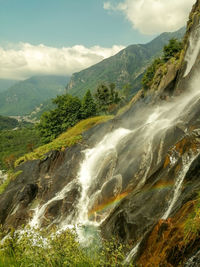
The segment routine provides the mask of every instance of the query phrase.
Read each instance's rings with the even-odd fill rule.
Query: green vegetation
[[[121,100],[120,96],[119,98],[119,94],[115,89],[115,85],[116,84],[112,83],[108,86],[104,84],[99,85],[95,94],[95,97],[97,101],[98,110],[107,114],[107,113],[111,113],[117,109],[118,105]]]
[[[0,131],[3,130],[7,130],[16,128],[18,125],[18,121],[16,119],[7,117],[4,117],[0,115]]]
[[[129,83],[131,85],[130,92],[130,97],[136,93],[141,89],[141,82],[143,74],[147,64],[151,63],[155,56],[161,56],[162,52],[163,46],[167,44],[169,40],[173,38],[182,39],[185,32],[185,28],[183,28],[178,31],[173,33],[164,33],[159,36],[147,44],[130,45],[126,48],[115,55],[100,62],[80,72],[73,74],[73,75],[69,84],[67,87],[67,93],[68,93],[74,96],[83,97],[89,88],[93,95],[99,83],[104,83],[108,84],[114,82],[116,85],[116,89],[120,91],[124,85]]]
[[[9,236],[0,247],[0,266],[27,267],[27,266],[42,267],[51,266],[49,267],[64,266],[89,266],[93,267],[98,266],[123,266],[123,262],[125,258],[126,252],[130,248],[121,244],[115,240],[109,242],[99,241],[98,244],[93,244],[88,247],[83,247],[79,242],[75,230],[67,230],[59,234],[56,233],[57,228],[49,230],[37,230],[29,229],[25,234],[21,235],[13,230],[11,231]],[[1,230],[0,236],[1,238],[6,234]]]
[[[150,89],[153,82],[153,80],[157,70],[172,58],[178,59],[180,56],[183,46],[182,42],[181,42],[174,38],[172,38],[167,45],[164,46],[163,51],[162,57],[154,59],[153,63],[148,67],[142,79],[142,84],[144,89],[146,90]]]
[[[88,90],[85,95],[82,101],[81,110],[81,117],[84,119],[94,116],[97,114],[97,108],[96,103],[95,103],[90,91],[91,90]]]
[[[57,107],[49,112],[45,112],[41,117],[40,124],[39,122],[38,128],[40,133],[42,137],[42,142],[47,143],[51,141],[57,137],[60,134],[66,130],[70,127],[74,126],[77,122],[81,120],[81,101],[76,97],[71,96],[67,94],[65,95],[59,96],[53,100],[53,102]]]
[[[68,77],[58,76],[43,76],[39,77],[33,77],[24,81],[21,81],[15,84],[5,91],[0,93],[0,115],[13,116],[19,115],[21,116],[26,115],[30,113],[37,107],[42,103],[49,99],[53,98],[60,94],[64,93],[65,87],[68,81]]]
[[[37,127],[41,135],[43,143],[47,143],[55,139],[59,135],[65,131],[79,122],[80,120],[95,116],[96,115],[113,113],[118,107],[118,105],[121,100],[118,93],[115,89],[115,84],[111,83],[109,86],[102,84],[98,87],[95,96],[96,104],[91,94],[90,90],[88,90],[82,100],[81,102],[78,97],[74,97],[68,94],[63,95],[59,96],[53,100],[53,104],[57,107],[49,112],[45,112],[41,117],[40,122]]]
[[[82,121],[77,124],[73,127],[69,129],[51,142],[35,149],[34,151],[27,154],[18,159],[15,163],[15,167],[22,163],[28,161],[26,160],[40,159],[44,157],[44,154],[48,153],[49,151],[56,150],[61,150],[71,146],[81,141],[82,139],[82,133],[87,130],[96,125],[100,123],[108,121],[108,120],[113,118],[113,116],[99,116],[91,118]]]
[[[143,88],[146,90],[150,88],[153,82],[153,79],[155,74],[157,70],[163,63],[163,61],[159,58],[158,58],[154,60],[152,64],[148,67],[143,77],[142,82]]]
[[[195,202],[194,209],[189,215],[184,226],[185,234],[185,239],[186,243],[190,241],[191,239],[195,239],[198,235],[199,237],[200,229],[200,192],[198,196],[198,197]]]
[[[28,127],[24,128],[15,130],[8,130],[0,131],[0,169],[12,169],[14,165],[15,160],[26,153],[31,151],[38,146],[42,144],[41,143],[40,137],[37,131],[37,130],[32,127]]]
[[[170,42],[168,44],[164,46],[163,51],[163,58],[164,62],[166,62],[173,57],[177,58],[178,59],[180,55],[180,53],[183,47],[183,43],[174,38],[168,41]]]

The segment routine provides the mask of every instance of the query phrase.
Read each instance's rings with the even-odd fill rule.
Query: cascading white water
[[[76,209],[76,216],[69,214],[60,224],[60,229],[64,229],[69,227],[72,225],[76,225],[79,236],[83,242],[87,241],[84,237],[85,234],[79,226],[98,226],[109,214],[108,210],[104,213],[100,221],[90,220],[88,217],[89,206],[92,199],[88,191],[97,178],[101,170],[104,166],[101,164],[104,158],[108,157],[109,152],[117,158],[117,153],[116,146],[127,136],[138,129],[131,130],[122,128],[119,129],[107,134],[97,145],[90,149],[84,150],[84,160],[82,161],[76,182],[78,182],[81,188],[81,194]],[[144,112],[148,112],[149,116],[144,116],[142,112],[138,113],[137,116],[141,117],[141,123],[139,127],[143,130],[137,138],[137,142],[142,145],[145,145],[145,153],[143,153],[143,158],[141,158],[141,164],[145,171],[142,176],[137,185],[137,189],[143,186],[148,175],[154,155],[152,153],[153,140],[156,135],[165,133],[169,127],[176,125],[181,120],[181,116],[187,109],[190,104],[198,101],[200,94],[198,88],[200,80],[197,76],[185,94],[177,98],[171,99],[158,107],[152,107],[152,109]],[[174,186],[173,195],[168,204],[168,206],[162,218],[167,219],[180,195],[182,185],[186,173],[196,156],[193,157],[183,158],[183,168],[178,175]],[[43,218],[48,205],[55,201],[64,199],[70,190],[73,183],[67,185],[51,199],[44,204],[36,208],[34,215],[29,225],[32,227],[40,227]],[[195,62],[200,49],[200,38],[193,37],[190,42],[186,57],[187,65],[185,76],[190,72]],[[141,241],[136,244],[127,257],[125,262],[127,263],[136,255],[141,242]],[[162,151],[159,151],[158,159],[159,163],[162,159]],[[96,194],[102,188],[96,188]],[[109,177],[113,177],[112,169]]]
[[[79,173],[77,179],[81,187],[81,195],[77,207],[77,212],[78,216],[75,218],[68,218],[61,223],[61,228],[66,228],[68,224],[89,224],[91,223],[88,218],[88,206],[91,198],[88,195],[88,190],[91,184],[94,183],[97,176],[102,167],[100,162],[112,151],[116,151],[117,144],[125,137],[137,129],[133,130],[119,128],[113,132],[109,133],[93,148],[84,151],[85,157],[81,164]],[[193,86],[192,90],[188,90],[188,93],[180,97],[173,101],[152,109],[150,115],[143,121],[143,125],[139,126],[139,128],[143,127],[143,134],[138,137],[138,142],[144,145],[145,141],[146,147],[145,160],[141,159],[143,165],[151,162],[153,157],[152,152],[152,142],[153,138],[160,130],[164,131],[178,122],[179,117],[193,99],[198,100],[199,92],[194,88],[199,81],[199,77]],[[57,195],[44,204],[35,209],[34,216],[30,223],[31,227],[39,227],[47,206],[54,201],[59,200],[64,198],[66,193],[70,190],[70,186],[66,185]],[[150,164],[146,168],[146,170],[142,178],[138,183],[138,188],[142,186],[145,182]],[[98,225],[99,223],[92,222],[93,225]],[[105,219],[106,214],[102,219]],[[99,188],[95,189],[99,191]]]
[[[133,248],[127,256],[125,260],[124,261],[124,265],[125,265],[129,264],[131,260],[133,260],[137,253],[142,240],[140,240]]]
[[[45,211],[49,204],[53,203],[52,202],[64,199],[66,193],[70,191],[74,183],[74,181],[73,181],[68,184],[59,192],[51,199],[44,204],[40,206],[37,207],[34,211],[34,215],[32,219],[29,223],[29,226],[33,228],[37,228],[40,227],[42,218],[43,218]]]
[[[95,182],[96,176],[97,178],[98,173],[101,169],[101,165],[102,157],[106,157],[106,155],[110,152],[108,151],[115,150],[116,153],[116,145],[126,136],[132,132],[128,129],[120,128],[110,133],[105,136],[102,141],[93,148],[85,151],[85,158],[81,165],[80,170],[78,177],[78,180],[81,186],[82,190],[80,199],[77,207],[78,211],[78,216],[76,220],[76,224],[85,224],[89,223],[88,214],[88,207],[90,200],[89,196],[88,195],[88,190],[92,183]]]
[[[197,157],[199,154],[195,155],[191,155],[193,156],[185,155],[187,156],[182,156],[182,161],[183,167],[179,173],[176,179],[176,181],[174,187],[173,196],[169,202],[169,205],[167,209],[162,217],[162,219],[166,220],[169,216],[181,193],[181,189],[185,176],[187,173],[190,167],[193,162]]]
[[[187,67],[185,71],[184,76],[185,77],[189,74],[192,68],[195,63],[200,50],[200,25],[198,25],[198,26],[191,36],[190,35],[189,42],[189,47],[186,53],[185,59],[187,62]]]

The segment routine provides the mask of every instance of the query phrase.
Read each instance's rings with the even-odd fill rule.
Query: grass
[[[79,243],[77,233],[73,230],[68,229],[60,234],[56,234],[57,228],[51,229],[26,229],[23,235],[16,231],[11,230],[8,238],[2,243],[0,243],[0,266],[25,267],[30,266],[39,267],[70,266],[90,267],[107,266],[124,266],[123,262],[126,256],[126,252],[130,250],[130,246],[121,244],[117,239],[110,240],[109,242],[100,239],[96,240],[88,247],[83,247],[83,245]],[[6,234],[0,228],[0,238]]]
[[[25,162],[29,160],[40,159],[42,159],[47,152],[54,150],[59,150],[57,151],[63,150],[67,147],[70,147],[82,141],[82,133],[86,131],[97,124],[105,122],[113,118],[113,116],[96,116],[98,117],[94,117],[84,120],[81,121],[73,127],[68,130],[64,133],[59,136],[51,142],[37,148],[32,152],[26,154],[15,161],[15,167],[16,167]]]
[[[25,128],[20,128],[16,130],[6,130],[0,131],[0,169],[7,170],[5,169],[10,169],[14,163],[15,160],[25,154],[42,145],[39,134],[33,127],[23,127]]]

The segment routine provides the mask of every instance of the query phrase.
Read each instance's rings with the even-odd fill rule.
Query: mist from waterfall
[[[200,25],[198,25],[198,26],[194,32],[191,35],[189,39],[189,45],[188,49],[186,53],[185,59],[187,63],[187,66],[185,71],[184,76],[185,77],[189,74],[196,60],[199,53],[200,47]]]
[[[136,185],[136,190],[140,190],[150,175],[151,166],[156,158],[156,163],[160,164],[163,153],[163,147],[161,144],[156,156],[153,152],[153,148],[155,140],[160,140],[160,145],[164,140],[165,135],[169,129],[176,126],[180,126],[183,132],[187,134],[188,130],[187,121],[184,119],[191,116],[192,107],[196,105],[200,100],[200,76],[196,75],[189,81],[187,90],[179,96],[170,98],[166,101],[161,102],[156,105],[141,106],[140,110],[136,110],[135,115],[127,121],[128,128],[120,127],[108,133],[98,142],[92,147],[81,152],[84,156],[79,168],[76,179],[69,184],[66,184],[64,188],[53,197],[43,204],[38,206],[34,211],[33,217],[29,224],[32,227],[40,227],[46,210],[51,203],[66,198],[69,191],[74,184],[79,184],[80,190],[80,196],[76,204],[75,212],[67,215],[58,224],[59,228],[63,230],[70,227],[75,226],[80,240],[82,243],[86,244],[88,238],[92,238],[98,228],[101,224],[109,215],[116,206],[115,203],[107,208],[100,210],[99,207],[103,206],[103,194],[109,186],[110,181],[114,183],[111,199],[117,199],[123,192],[122,188],[123,180],[123,176],[117,168],[119,159],[119,153],[120,149],[127,140],[131,140],[134,145],[135,158],[131,159],[132,161],[137,160],[140,164],[139,176]],[[183,167],[177,175],[170,197],[163,213],[162,219],[167,219],[172,211],[174,206],[180,195],[185,176],[189,168],[198,154],[191,154],[182,159]],[[195,39],[190,39],[190,44],[186,55],[187,67],[184,76],[187,76],[191,71],[199,53],[200,47],[200,40],[195,35]],[[127,256],[127,263],[136,255],[141,243],[142,237]],[[125,159],[122,164],[122,168],[126,169],[129,159]],[[170,165],[176,163],[176,158],[172,158]],[[132,178],[137,170],[132,169]],[[196,33],[199,33],[199,28]]]

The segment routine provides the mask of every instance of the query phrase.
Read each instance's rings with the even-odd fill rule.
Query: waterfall
[[[137,157],[137,153],[141,155],[141,165],[144,170],[142,176],[138,182],[137,189],[141,188],[145,182],[151,167],[151,163],[153,159],[152,146],[154,138],[158,135],[164,135],[167,130],[181,121],[182,114],[187,111],[192,104],[199,99],[199,91],[196,89],[199,83],[199,77],[197,77],[195,83],[193,82],[191,87],[185,95],[172,99],[168,104],[167,102],[159,106],[153,107],[149,110],[143,110],[136,116],[141,117],[141,122],[139,126],[133,130],[122,128],[117,129],[114,131],[105,135],[103,139],[92,148],[84,151],[84,159],[81,164],[79,172],[76,181],[81,186],[81,194],[76,209],[76,216],[68,215],[60,224],[63,229],[67,227],[68,224],[83,225],[91,224],[98,226],[109,214],[108,210],[102,214],[102,218],[97,222],[88,218],[88,212],[89,206],[94,199],[105,182],[112,178],[114,173],[116,163],[118,157],[116,148],[124,138],[132,134],[133,134],[133,142],[135,142],[135,147],[137,148],[135,157]],[[34,211],[34,215],[29,224],[33,227],[40,227],[46,208],[54,201],[64,199],[74,182],[72,184],[68,184],[51,199],[44,204],[37,207]],[[175,187],[174,195],[171,204],[168,208],[170,212],[173,205],[176,201],[184,176],[180,174],[178,178]],[[107,177],[99,183],[98,179],[105,166],[106,158],[108,162],[113,161],[111,165],[109,171],[108,177]],[[94,185],[95,192],[90,192],[92,187]],[[159,151],[159,160],[161,159],[161,152]],[[187,171],[187,167],[185,167],[185,171]],[[119,180],[124,178],[122,176]]]
[[[124,261],[125,266],[126,265],[130,263],[130,261],[134,259],[134,258],[137,254],[139,247],[141,243],[142,239],[133,247],[133,248],[127,256],[125,260]]]
[[[78,176],[78,180],[82,188],[81,192],[81,196],[79,202],[77,206],[78,213],[78,217],[76,220],[76,224],[86,224],[89,222],[88,215],[88,207],[91,200],[88,194],[88,191],[90,187],[95,181],[99,173],[102,169],[101,162],[109,153],[109,152],[114,150],[117,154],[116,148],[117,144],[126,136],[131,133],[131,131],[123,128],[119,128],[113,132],[108,134],[104,137],[102,141],[93,148],[85,151],[85,158],[81,164],[80,171]],[[110,174],[111,178],[113,173]]]
[[[69,192],[74,184],[74,181],[73,181],[68,184],[59,192],[51,199],[44,204],[40,206],[36,207],[36,209],[34,211],[34,215],[32,219],[29,223],[29,226],[32,228],[37,228],[41,226],[41,221],[44,215],[45,211],[49,204],[53,203],[52,202],[64,199],[65,196],[67,192]]]
[[[83,152],[85,156],[83,161],[81,164],[79,173],[77,179],[68,184],[59,192],[52,198],[42,205],[39,205],[34,211],[33,217],[29,223],[29,227],[37,228],[41,226],[41,222],[44,216],[46,209],[52,202],[64,199],[69,191],[71,190],[74,184],[78,181],[81,187],[81,194],[76,210],[78,215],[76,218],[69,216],[65,220],[60,223],[60,228],[64,230],[72,225],[78,226],[85,225],[92,225],[96,226],[100,224],[95,222],[91,222],[88,217],[88,206],[90,201],[90,197],[88,195],[88,190],[92,184],[95,180],[98,174],[104,166],[101,165],[102,160],[111,152],[113,153],[113,149],[116,154],[116,147],[119,142],[126,136],[131,133],[131,130],[120,128],[113,132],[109,133],[92,149],[88,149]],[[79,227],[77,227],[77,231],[80,231]],[[112,176],[112,172],[110,175]]]
[[[186,53],[185,59],[187,63],[187,66],[185,71],[184,76],[185,77],[189,74],[192,68],[195,63],[200,50],[200,25],[198,25],[198,26],[194,32],[191,35],[189,39],[189,46]]]
[[[179,173],[176,179],[176,181],[174,187],[173,196],[171,200],[169,201],[169,205],[167,209],[162,217],[162,219],[166,220],[170,214],[173,208],[181,193],[181,189],[185,176],[187,173],[190,167],[193,162],[197,157],[199,154],[195,155],[193,155],[191,156],[187,155],[182,157],[183,167],[181,171]]]

